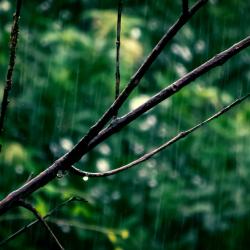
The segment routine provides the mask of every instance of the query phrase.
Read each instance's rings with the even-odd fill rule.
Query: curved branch
[[[76,151],[71,151],[54,162],[52,165],[35,177],[21,187],[11,193],[0,202],[0,215],[4,213],[9,209],[16,206],[17,201],[26,197],[51,181],[56,177],[58,171],[67,169],[85,154],[98,144],[106,139],[113,134],[117,132],[122,128],[159,103],[174,94],[197,78],[213,68],[223,64],[229,59],[250,45],[250,36],[243,40],[211,59],[177,81],[154,96],[147,102],[128,114],[118,120],[109,127],[105,129],[100,133],[86,146],[79,144],[73,149]]]
[[[48,168],[42,172],[37,176],[24,185],[18,189],[11,193],[0,202],[0,215],[4,213],[9,209],[15,206],[17,201],[26,197],[38,189],[45,185],[56,177],[58,171],[63,170],[68,168],[72,165],[85,154],[101,142],[106,139],[113,134],[117,132],[122,128],[159,103],[177,92],[182,88],[190,83],[197,78],[213,68],[223,64],[229,59],[250,45],[250,36],[243,40],[211,59],[177,81],[154,96],[147,102],[125,116],[119,119],[111,126],[105,129],[100,133],[86,146],[80,147],[81,144],[77,144],[77,145],[74,149],[63,156],[56,161]]]
[[[114,175],[121,172],[133,167],[149,159],[166,148],[180,140],[186,137],[190,134],[208,123],[222,115],[227,112],[231,109],[245,100],[250,96],[250,92],[246,95],[236,100],[231,104],[227,106],[204,121],[189,129],[185,131],[181,132],[176,136],[171,139],[157,148],[128,164],[113,170],[107,171],[105,172],[93,173],[79,170],[73,166],[70,167],[70,172],[73,174],[83,177],[85,176],[90,177],[102,177]]]

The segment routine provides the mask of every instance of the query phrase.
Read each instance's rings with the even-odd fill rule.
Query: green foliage
[[[82,197],[89,202],[73,202],[59,210],[48,221],[57,236],[66,249],[127,249],[159,249],[178,250],[201,249],[248,249],[249,212],[250,142],[249,121],[250,117],[249,100],[239,107],[134,169],[103,179],[90,179],[86,182],[79,178],[68,175],[62,176],[28,198],[42,215],[63,201],[74,195]],[[74,145],[103,113],[114,100],[116,3],[110,1],[64,1],[40,0],[36,1],[24,1],[15,75],[5,127],[1,156],[0,198],[24,183],[31,173],[37,174]],[[223,66],[203,76],[174,96],[143,116],[83,157],[77,166],[88,171],[103,171],[115,168],[136,158],[175,135],[203,120],[242,94],[249,91],[249,69],[250,55],[247,49]],[[184,74],[248,34],[250,30],[249,1],[213,1],[208,4],[183,28],[155,62],[137,90],[132,95],[118,114],[123,115]],[[121,83],[123,88],[137,68],[165,31],[180,15],[181,1],[124,1],[124,12],[122,20],[121,53]],[[14,1],[2,0],[0,6],[1,29],[0,34],[0,90],[3,91],[8,58],[8,40]],[[41,225],[37,225],[6,245],[4,249],[15,249],[22,245],[27,249],[54,249],[53,241]],[[0,241],[34,218],[30,213],[22,209],[11,211],[0,218]]]

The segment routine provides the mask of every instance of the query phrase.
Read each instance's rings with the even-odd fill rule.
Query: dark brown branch
[[[4,213],[9,209],[15,206],[15,202],[26,197],[38,189],[42,187],[55,178],[59,170],[65,170],[75,163],[75,160],[80,159],[85,154],[98,144],[113,134],[119,131],[119,130],[162,101],[171,96],[203,74],[212,69],[224,63],[229,59],[250,45],[250,37],[248,37],[217,55],[177,81],[154,96],[147,102],[118,120],[100,133],[86,146],[80,147],[79,144],[71,151],[56,161],[48,168],[20,188],[11,193],[0,202],[0,215]]]
[[[1,201],[0,202],[0,215],[4,213],[9,209],[17,206],[16,202],[19,200],[24,198],[38,189],[42,187],[57,177],[57,172],[63,167],[63,163],[59,160],[55,162],[49,167],[18,189],[9,194],[8,196]]]
[[[0,202],[0,215],[4,213],[9,209],[15,206],[15,202],[26,197],[38,189],[42,187],[55,178],[59,170],[63,170],[68,168],[76,162],[72,160],[80,159],[83,154],[85,154],[98,144],[106,139],[113,134],[119,131],[119,130],[162,101],[171,96],[190,83],[213,68],[223,64],[232,57],[250,45],[250,37],[248,37],[243,40],[217,55],[197,68],[163,90],[153,97],[147,102],[118,120],[100,133],[86,146],[82,145],[83,147],[78,146],[82,144],[78,144],[75,148],[76,151],[71,151],[66,154],[56,161],[48,168],[35,177],[27,183],[18,189],[11,193]]]
[[[7,238],[0,242],[0,247],[1,247],[21,234],[26,231],[31,227],[36,224],[41,220],[38,219],[36,220],[35,220],[21,228],[17,231],[11,235]],[[43,220],[51,216],[60,209],[65,206],[72,202],[76,201],[87,202],[86,200],[80,197],[72,197],[58,205],[47,213],[43,218]]]
[[[9,101],[8,99],[10,90],[11,90],[12,86],[13,70],[14,70],[16,55],[16,49],[18,40],[19,28],[19,20],[22,2],[22,0],[17,0],[15,13],[13,16],[13,22],[11,30],[10,39],[10,48],[9,61],[7,73],[6,77],[6,81],[2,99],[1,109],[0,118],[0,137],[2,134],[4,125],[5,115],[6,117],[7,108]],[[0,152],[1,150],[1,146],[3,145],[0,145]]]
[[[235,44],[230,48],[218,54],[214,57],[201,65],[175,82],[161,91],[159,93],[152,97],[146,102],[137,108],[126,115],[116,120],[116,122],[111,125],[98,134],[89,144],[87,150],[90,150],[98,144],[106,139],[113,134],[117,132],[137,118],[154,107],[158,104],[176,93],[202,75],[214,68],[223,64],[228,60],[249,46],[250,46],[250,35],[248,37]]]
[[[51,229],[47,223],[35,208],[30,204],[22,200],[19,200],[18,205],[23,207],[25,208],[34,214],[37,219],[43,224],[46,229],[50,234],[56,243],[59,248],[60,249],[64,249],[63,247]]]
[[[140,82],[142,78],[159,55],[168,43],[177,33],[190,19],[208,0],[199,0],[190,10],[187,14],[181,16],[172,27],[168,30],[155,47],[138,70],[132,77],[126,88],[123,90],[115,101],[95,125],[91,127],[87,134],[80,140],[70,152],[64,156],[64,161],[66,161],[68,166],[70,166],[79,161],[84,154],[83,149],[87,148],[88,144],[104,127],[112,118],[118,111],[119,109],[126,100],[133,90],[137,87]]]
[[[186,137],[190,134],[208,123],[222,115],[227,112],[234,107],[238,105],[245,100],[250,97],[250,93],[247,94],[247,95],[234,101],[234,102],[224,108],[209,118],[193,127],[185,131],[181,132],[176,136],[171,139],[157,148],[139,158],[132,162],[128,164],[113,170],[100,173],[93,173],[79,170],[73,166],[71,166],[70,171],[74,174],[82,177],[86,176],[91,177],[103,177],[107,176],[114,175],[121,172],[133,167],[149,159],[161,151],[180,140]]]

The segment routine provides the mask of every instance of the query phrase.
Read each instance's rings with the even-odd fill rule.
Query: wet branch
[[[0,135],[1,137],[4,127],[4,122],[7,110],[7,108],[9,101],[8,99],[10,90],[11,90],[12,86],[13,71],[15,66],[16,53],[16,49],[18,40],[19,28],[19,21],[22,2],[22,0],[17,0],[16,6],[16,10],[13,16],[13,22],[11,30],[10,39],[10,48],[9,61],[7,73],[6,78],[5,86],[3,94],[1,106],[0,121]],[[3,145],[0,145],[0,152],[1,150],[1,146]]]
[[[112,135],[120,130],[125,126],[164,100],[168,98],[196,79],[210,70],[221,65],[244,49],[250,45],[250,36],[217,55],[181,78],[174,83],[164,89],[154,96],[148,101],[145,103],[121,118],[97,135],[89,144],[82,147],[78,146],[82,144],[77,144],[74,149],[54,162],[52,165],[18,189],[17,189],[11,193],[0,202],[0,216],[11,208],[16,206],[17,201],[26,197],[51,181],[56,177],[58,171],[67,169],[75,163],[76,158],[79,159],[85,154],[97,145]]]
[[[47,223],[36,209],[30,204],[25,201],[21,200],[19,200],[18,203],[18,205],[23,207],[25,208],[34,214],[37,219],[43,224],[46,229],[50,234],[56,243],[59,248],[63,250],[64,249],[59,241]]]
[[[79,170],[73,166],[70,167],[70,171],[71,173],[82,177],[86,176],[91,177],[104,177],[114,175],[121,172],[133,167],[149,159],[166,148],[180,140],[186,137],[193,132],[217,118],[227,112],[234,107],[238,105],[245,100],[250,97],[250,92],[246,95],[236,100],[232,103],[210,117],[204,121],[189,129],[185,131],[181,132],[176,136],[171,139],[157,148],[145,154],[141,157],[128,164],[113,170],[107,171],[105,172],[93,173]]]
[[[63,207],[68,205],[69,203],[77,201],[83,202],[87,202],[86,200],[80,197],[76,196],[72,197],[58,205],[51,210],[44,216],[43,215],[43,220],[44,220],[52,215]],[[0,242],[0,247],[1,247],[6,244],[10,241],[12,240],[24,232],[25,232],[31,227],[36,224],[41,220],[37,219],[33,221],[21,228],[19,230],[12,234],[7,238]]]
[[[250,37],[245,38],[236,44],[212,58],[161,91],[152,97],[142,105],[122,117],[117,119],[109,126],[105,128],[108,123],[117,113],[120,108],[132,92],[138,85],[145,74],[168,43],[177,33],[190,19],[208,0],[198,0],[195,5],[189,9],[187,0],[182,0],[182,14],[176,22],[165,34],[152,51],[138,70],[132,77],[126,88],[120,94],[120,40],[121,24],[122,0],[119,0],[118,5],[117,28],[116,57],[116,99],[114,102],[100,119],[76,145],[72,150],[57,160],[49,167],[35,177],[28,181],[22,186],[11,193],[0,202],[0,215],[14,207],[21,206],[29,210],[35,215],[37,219],[19,230],[0,243],[0,246],[4,244],[29,228],[36,223],[40,221],[50,233],[60,249],[64,249],[44,219],[50,216],[58,209],[75,200],[83,200],[74,197],[56,207],[52,210],[43,218],[33,206],[23,200],[25,198],[51,181],[55,179],[59,170],[69,170],[74,174],[82,176],[96,177],[100,177],[117,174],[141,163],[147,160],[164,149],[187,136],[196,130],[227,112],[232,108],[248,98],[249,94],[237,100],[221,110],[206,120],[187,130],[180,133],[159,147],[128,164],[116,169],[102,173],[93,173],[82,171],[74,167],[73,164],[79,161],[83,156],[97,145],[163,101],[176,93],[202,75],[214,68],[223,64],[228,60],[250,45]],[[12,84],[13,72],[15,64],[16,49],[18,38],[18,27],[22,0],[17,0],[17,5],[10,38],[10,55],[5,87],[3,95],[0,117],[0,136],[1,136],[8,103],[8,98]]]
[[[113,104],[109,108],[102,117],[98,120],[96,124],[92,126],[88,132],[75,146],[70,152],[64,156],[64,161],[67,161],[68,166],[72,165],[76,162],[78,162],[85,153],[84,149],[88,147],[89,142],[101,131],[118,111],[122,105],[127,99],[131,93],[138,85],[145,74],[156,59],[168,43],[177,33],[191,18],[202,6],[208,2],[208,0],[199,0],[192,7],[189,12],[184,15],[182,14],[176,22],[165,34],[154,48],[146,59],[137,71],[132,77],[126,88],[121,92]]]
[[[116,122],[99,133],[88,145],[87,151],[89,151],[97,145],[109,137],[113,134],[118,132],[124,127],[157,105],[161,102],[172,96],[186,86],[202,75],[214,68],[220,66],[247,47],[250,46],[250,35],[248,37],[235,44],[228,49],[218,54],[195,69],[167,87],[159,92],[142,105],[122,117],[117,119]]]
[[[224,63],[232,57],[250,45],[250,36],[249,36],[231,47],[223,52],[222,52],[189,73],[158,93],[145,103],[118,120],[111,126],[105,129],[94,138],[87,146],[79,148],[79,144],[71,151],[57,160],[49,167],[20,188],[11,193],[5,198],[0,202],[0,215],[4,213],[9,209],[16,206],[15,205],[17,201],[26,197],[49,182],[53,180],[56,176],[59,170],[65,170],[71,166],[76,162],[72,162],[72,154],[73,156],[73,160],[76,155],[78,160],[85,154],[98,144],[113,134],[117,132],[122,128],[158,104],[162,101],[171,96],[190,83],[208,71]]]

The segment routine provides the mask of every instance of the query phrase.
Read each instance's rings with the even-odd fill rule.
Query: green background
[[[47,221],[66,249],[110,249],[119,250],[134,249],[203,250],[228,249],[249,249],[250,211],[250,125],[249,100],[222,117],[135,168],[108,178],[83,180],[69,175],[58,178],[32,195],[28,199],[43,216],[58,204],[74,195],[83,197],[88,202],[73,202],[62,208]],[[114,100],[116,15],[117,1],[81,0],[24,1],[20,21],[20,32],[13,86],[5,127],[2,152],[0,156],[0,199],[25,182],[31,173],[37,174],[70,149],[88,130]],[[204,75],[177,94],[150,111],[97,147],[75,165],[87,171],[102,171],[115,168],[134,160],[149,150],[166,141],[179,132],[195,125],[250,90],[250,50],[246,49],[224,65]],[[211,0],[192,19],[167,46],[120,111],[119,115],[125,114],[174,81],[221,51],[250,34],[250,2],[238,0]],[[124,4],[121,40],[121,87],[124,88],[132,75],[167,29],[174,23],[181,13],[181,1],[155,0],[126,0]],[[8,61],[8,41],[15,1],[0,0],[0,91],[3,91]],[[2,249],[56,249],[54,241],[42,225],[38,224],[5,245]],[[0,241],[34,219],[32,214],[21,208],[12,210],[0,218]]]

